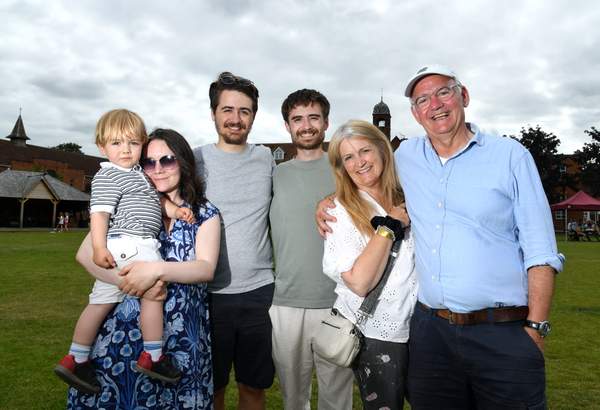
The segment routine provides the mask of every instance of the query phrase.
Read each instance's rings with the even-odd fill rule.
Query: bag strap
[[[372,316],[379,302],[379,298],[386,284],[399,252],[403,238],[398,238],[393,244],[382,276],[379,282],[374,289],[372,289],[362,303],[356,315],[357,321],[357,325],[364,323],[368,318]]]

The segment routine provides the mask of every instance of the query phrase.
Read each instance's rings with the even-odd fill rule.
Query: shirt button
[[[432,249],[432,253],[435,254],[437,252],[436,249]]]
[[[432,280],[435,281],[436,277],[434,276],[432,276]]]
[[[442,202],[441,201],[439,202],[438,203],[437,205],[439,209],[440,208],[442,207]]]
[[[440,183],[443,183],[444,181],[444,180],[442,177],[440,180]]]
[[[440,225],[439,224],[435,226],[437,228],[435,229],[440,229]]]

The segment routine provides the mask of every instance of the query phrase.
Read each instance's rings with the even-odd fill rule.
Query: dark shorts
[[[408,397],[412,410],[429,409],[530,409],[542,410],[546,408],[545,391],[545,361],[542,353],[523,327],[523,322],[489,323],[463,326],[450,323],[416,306],[411,322],[409,350]]]
[[[274,284],[270,284],[249,292],[238,294],[210,294],[209,303],[212,338],[212,353],[215,391],[222,389],[228,384],[230,371],[233,365],[237,382],[256,389],[266,389],[272,385],[275,371],[272,359],[272,326],[268,312],[271,305],[274,289]]]

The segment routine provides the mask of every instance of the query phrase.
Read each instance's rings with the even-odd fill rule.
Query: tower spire
[[[373,109],[373,124],[379,128],[386,136],[390,140],[391,124],[391,116],[389,108],[385,102],[383,102],[383,88],[381,88],[381,97],[380,102],[375,105]]]
[[[24,127],[22,117],[21,118],[22,107],[19,107],[19,115],[17,120],[10,135],[6,136],[6,138],[10,139],[13,144],[20,146],[26,146],[26,141],[30,139],[27,135]]]

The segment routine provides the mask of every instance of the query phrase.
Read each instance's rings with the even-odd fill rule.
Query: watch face
[[[551,331],[551,327],[550,323],[546,321],[543,321],[539,323],[539,327],[538,330],[539,334],[543,337],[547,336],[550,332]]]

